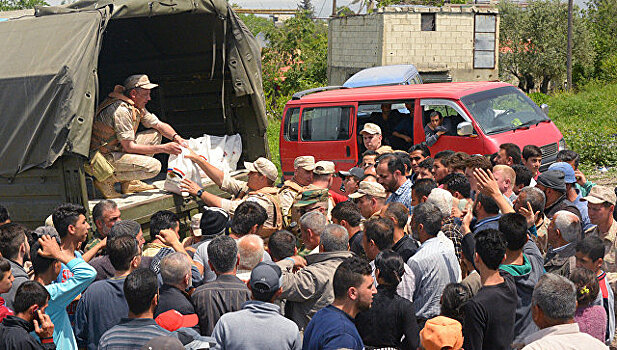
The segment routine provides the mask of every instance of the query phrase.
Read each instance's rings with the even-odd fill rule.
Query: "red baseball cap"
[[[172,332],[173,332],[180,328],[187,327],[193,327],[197,325],[199,321],[198,316],[195,314],[184,315],[173,309],[160,314],[157,318],[155,318],[156,323],[163,328]]]

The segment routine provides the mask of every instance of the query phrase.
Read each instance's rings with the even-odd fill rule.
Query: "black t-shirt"
[[[463,347],[465,350],[484,349],[498,350],[503,349],[512,349],[511,345],[514,338],[514,325],[516,314],[517,296],[515,283],[513,277],[506,272],[500,271],[501,276],[504,278],[504,282],[497,285],[487,286],[483,286],[478,292],[464,307],[465,314],[464,335],[464,343]]]
[[[357,233],[352,236],[349,240],[350,251],[354,252],[357,256],[361,257],[365,257],[365,252],[362,243],[363,235],[363,231],[358,231]]]
[[[418,248],[414,240],[409,236],[405,234],[399,241],[395,243],[392,249],[396,252],[402,257],[404,262],[407,262],[411,256],[415,254]]]

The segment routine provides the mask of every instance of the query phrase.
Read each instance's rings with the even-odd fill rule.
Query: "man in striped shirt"
[[[123,287],[125,296],[129,310],[128,318],[122,319],[119,324],[104,333],[100,340],[99,345],[99,350],[122,349],[139,349],[151,339],[160,336],[167,336],[173,334],[158,325],[153,318],[154,312],[158,303],[158,283],[156,275],[149,269],[140,268],[134,271],[127,276]]]

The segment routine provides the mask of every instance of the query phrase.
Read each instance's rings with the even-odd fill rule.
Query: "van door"
[[[414,134],[416,143],[426,141],[426,136],[423,131],[425,126],[430,122],[430,114],[434,111],[441,113],[443,120],[443,125],[448,131],[440,137],[435,144],[429,147],[432,155],[444,150],[462,151],[471,154],[484,154],[484,146],[482,138],[478,136],[477,127],[473,121],[469,116],[455,101],[444,99],[421,99],[419,112],[417,109],[416,118],[420,118],[421,128]],[[473,130],[471,135],[461,136],[457,135],[457,127],[464,122],[471,123]],[[415,124],[419,126],[417,121]]]
[[[328,160],[334,162],[337,170],[348,170],[356,164],[358,154],[355,129],[355,112],[357,108],[357,104],[347,104],[343,105],[302,106],[300,113],[300,142],[298,143],[297,156],[306,155],[313,155],[316,160]]]

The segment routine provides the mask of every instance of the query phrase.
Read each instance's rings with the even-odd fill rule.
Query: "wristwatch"
[[[201,189],[197,191],[196,196],[200,198],[202,195],[204,191],[202,190],[204,189]]]

